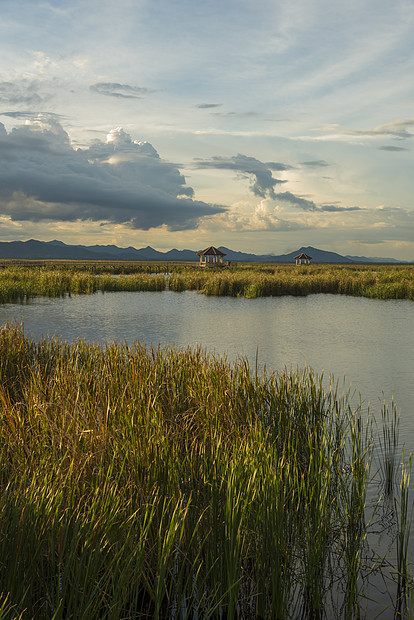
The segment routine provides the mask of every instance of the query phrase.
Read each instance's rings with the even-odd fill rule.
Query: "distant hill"
[[[289,263],[293,262],[295,256],[301,253],[304,253],[312,257],[312,261],[319,263],[354,263],[355,261],[347,257],[342,256],[336,253],[317,249],[310,246],[302,247],[290,253],[282,255],[261,255],[247,254],[240,252],[235,252],[227,248],[222,247],[218,248],[227,254],[226,259],[229,260],[249,261],[260,262],[268,262]]]
[[[0,259],[15,259],[40,260],[44,259],[77,260],[112,260],[171,261],[198,261],[197,250],[181,250],[173,249],[166,252],[160,252],[149,246],[139,249],[132,247],[123,248],[113,245],[95,245],[91,246],[77,245],[69,245],[57,240],[45,242],[32,239],[25,242],[20,241],[0,242]],[[264,262],[291,263],[297,254],[305,253],[312,257],[315,263],[394,263],[407,262],[389,258],[372,258],[353,256],[342,256],[336,253],[318,249],[310,246],[300,248],[290,253],[282,255],[259,255],[235,251],[222,246],[219,249],[226,254],[226,260],[245,262]]]

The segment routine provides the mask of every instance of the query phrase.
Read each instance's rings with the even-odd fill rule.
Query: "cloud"
[[[254,157],[238,154],[239,155],[228,158],[217,156],[213,157],[209,160],[196,160],[198,168],[211,168],[233,170],[245,177],[252,179],[250,189],[254,195],[263,198],[270,198],[277,201],[281,201],[304,211],[323,212],[336,212],[359,211],[364,209],[357,206],[348,207],[331,205],[318,206],[314,201],[300,197],[289,191],[281,192],[276,192],[275,187],[280,184],[286,183],[287,181],[273,178],[272,171],[286,171],[294,168],[287,164],[275,162],[262,162]],[[306,162],[301,165],[306,165],[316,167],[324,167],[330,165],[322,160]]]
[[[149,92],[148,89],[144,88],[131,86],[126,84],[122,84],[113,82],[101,82],[93,84],[89,88],[93,91],[101,95],[108,96],[117,98],[134,99],[140,99],[141,97]]]
[[[202,104],[198,104],[194,107],[201,109],[207,109],[214,108],[222,106],[222,105],[220,102],[219,104],[215,103],[200,103]]]
[[[275,186],[287,182],[283,180],[275,179],[272,175],[272,170],[286,170],[290,168],[284,164],[273,162],[264,163],[253,157],[240,154],[229,158],[217,156],[213,157],[209,160],[196,160],[198,168],[210,168],[230,170],[240,173],[243,177],[247,177],[252,180],[250,188],[254,195],[263,198],[270,197],[274,199],[276,195],[274,190]]]
[[[308,222],[288,220],[281,216],[279,208],[273,204],[270,199],[263,199],[251,210],[251,206],[243,202],[232,206],[227,212],[218,216],[214,221],[214,225],[219,227],[220,230],[226,229],[235,232],[243,233],[248,232],[288,232],[308,229],[312,227]]]
[[[316,203],[311,200],[306,199],[299,197],[295,195],[290,192],[284,192],[282,193],[277,193],[276,198],[299,208],[305,211],[309,211],[332,212],[341,212],[364,211],[365,209],[357,206],[347,207],[335,205],[327,205],[317,206]]]
[[[51,99],[52,95],[48,92],[43,91],[44,84],[42,80],[23,78],[16,81],[6,81],[0,82],[0,102],[13,105],[23,104],[24,105],[37,106]]]
[[[382,146],[377,148],[380,150],[382,150],[392,152],[409,151],[409,149],[402,147],[393,146],[389,145],[391,146]]]
[[[320,207],[320,211],[333,212],[355,211],[361,211],[365,210],[364,208],[356,206],[349,207],[345,207],[336,205],[324,205]]]
[[[97,140],[88,148],[75,150],[72,146],[68,135],[57,121],[41,119],[12,130],[9,134],[0,123],[0,211],[15,221],[74,221],[79,220],[106,221],[128,225],[133,228],[146,230],[165,225],[171,230],[185,230],[197,227],[201,218],[225,211],[224,207],[193,200],[193,188],[186,185],[185,178],[174,164],[162,160],[152,145],[147,142],[134,141],[120,128],[111,131],[105,142]]]
[[[277,171],[285,171],[294,169],[294,167],[286,164],[274,162],[266,162],[265,164],[270,170]]]
[[[323,126],[324,131],[334,132],[337,134],[353,136],[364,136],[368,137],[385,136],[391,136],[398,139],[410,139],[414,137],[414,134],[409,132],[407,128],[414,125],[414,119],[408,119],[403,121],[399,120],[377,126],[371,129],[362,129],[360,130],[346,129],[337,124]]]
[[[316,211],[321,210],[317,206],[313,201],[309,200],[296,196],[290,192],[285,192],[276,194],[275,198],[283,201],[300,208],[301,209],[307,211]]]
[[[323,160],[314,160],[316,161],[311,161],[301,162],[301,165],[304,166],[311,168],[320,168],[329,166],[330,164]]]
[[[0,112],[0,116],[5,116],[11,118],[19,119],[32,120],[41,116],[44,119],[62,120],[66,118],[65,116],[58,114],[49,112],[40,114],[37,112],[31,111],[25,110],[27,111],[14,111]]]
[[[232,111],[228,112],[212,112],[211,115],[216,117],[229,118],[235,117],[240,118],[245,118],[256,117],[260,115],[258,112],[253,111],[241,112],[237,112]]]

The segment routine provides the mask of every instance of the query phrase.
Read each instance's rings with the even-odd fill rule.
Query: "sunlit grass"
[[[340,294],[385,299],[414,299],[414,267],[388,266],[359,266],[315,265],[298,267],[293,265],[255,266],[242,266],[231,269],[188,270],[173,273],[170,280],[170,288],[177,291],[188,290],[197,290],[207,295],[243,297],[251,298],[287,295],[303,296],[320,293]]]
[[[0,303],[15,302],[23,302],[36,296],[59,297],[74,294],[91,294],[97,291],[159,291],[165,289],[166,282],[163,275],[152,276],[144,273],[140,274],[126,275],[115,278],[109,274],[105,274],[96,276],[88,272],[68,271],[57,268],[30,268],[13,266],[5,268],[0,271]]]
[[[57,297],[73,294],[89,294],[98,291],[159,291],[168,287],[174,291],[194,290],[207,295],[251,298],[289,295],[302,296],[320,293],[340,294],[383,299],[414,299],[414,267],[381,265],[370,266],[318,265],[309,266],[242,264],[230,268],[202,269],[187,264],[111,263],[48,263],[19,265],[7,263],[0,265],[0,303],[11,302],[22,302],[37,296]]]

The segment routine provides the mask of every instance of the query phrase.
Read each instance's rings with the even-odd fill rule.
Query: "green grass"
[[[373,552],[367,549],[368,526],[364,517],[367,487],[371,476],[371,457],[377,438],[372,426],[338,394],[334,383],[325,389],[323,380],[310,370],[257,375],[245,361],[232,365],[199,349],[148,348],[138,342],[133,346],[115,344],[103,347],[80,341],[70,345],[57,339],[33,341],[17,325],[7,325],[0,331],[0,570],[0,618],[79,619],[170,618],[214,618],[323,618],[326,612],[351,619],[357,608],[361,617],[365,600],[358,584],[370,574]],[[407,474],[403,469],[397,542],[398,606],[409,586],[407,555],[408,533]]]

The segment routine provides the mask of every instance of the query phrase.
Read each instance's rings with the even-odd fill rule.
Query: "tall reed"
[[[0,271],[0,303],[24,302],[36,296],[59,297],[74,294],[90,294],[99,291],[159,291],[165,289],[166,283],[163,275],[152,276],[147,274],[137,274],[115,278],[107,274],[95,276],[88,272],[69,271],[60,269],[9,267]]]
[[[370,571],[364,512],[373,441],[372,430],[331,383],[330,387],[310,370],[257,374],[244,360],[232,366],[225,359],[209,355],[200,349],[148,348],[138,342],[133,346],[114,344],[103,347],[79,341],[71,345],[58,340],[31,340],[18,325],[7,325],[0,330],[0,580],[5,615],[13,612],[13,617],[46,619],[197,618],[323,618],[332,608],[332,601],[350,618],[362,599],[357,580]],[[400,519],[400,558],[404,555],[408,522]]]
[[[301,267],[290,265],[262,266],[257,264],[236,266],[229,269],[208,269],[204,270],[187,265],[169,264],[162,265],[156,264],[120,263],[106,264],[99,262],[74,264],[9,265],[0,266],[0,303],[13,302],[22,302],[39,295],[52,297],[76,294],[93,293],[97,291],[163,291],[167,286],[174,291],[195,290],[208,295],[254,298],[266,296],[294,295],[299,296],[321,293],[340,294],[385,299],[414,299],[414,268],[395,266],[358,266],[316,265]]]
[[[408,549],[411,525],[412,510],[409,509],[409,487],[413,456],[411,453],[407,462],[403,457],[401,472],[400,488],[399,499],[395,498],[395,503],[397,523],[396,543],[397,547],[397,583],[396,612],[400,617],[407,614],[407,599],[410,576],[409,571]]]
[[[299,267],[291,265],[260,266],[256,264],[248,267],[236,267],[229,269],[212,269],[206,270],[196,269],[173,273],[170,282],[170,288],[177,291],[188,290],[196,290],[208,295],[240,296],[250,298],[287,295],[301,296],[320,293],[340,294],[385,299],[414,299],[414,267],[368,266],[318,265]]]

